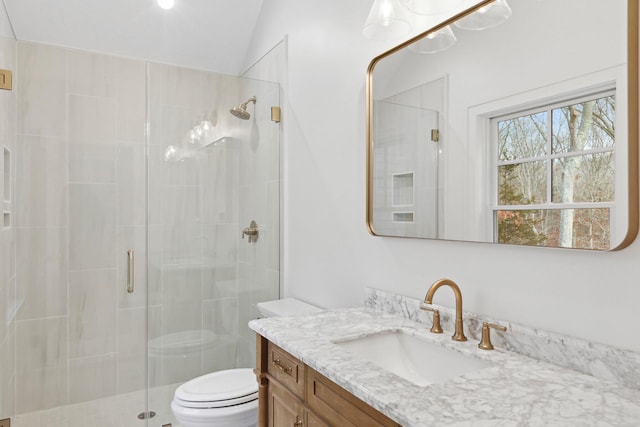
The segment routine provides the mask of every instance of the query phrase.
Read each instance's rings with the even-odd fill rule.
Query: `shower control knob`
[[[253,243],[257,241],[259,236],[259,229],[255,220],[252,220],[249,226],[242,231],[242,238],[244,239],[245,235],[248,236],[248,241],[249,243]]]

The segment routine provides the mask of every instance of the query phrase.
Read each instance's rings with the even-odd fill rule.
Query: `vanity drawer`
[[[317,372],[307,366],[306,379],[306,402],[308,406],[314,413],[319,414],[332,426],[345,427],[349,426],[356,427],[400,427],[398,424]]]
[[[267,371],[269,375],[277,380],[297,396],[303,399],[304,393],[304,364],[299,360],[284,350],[269,341],[268,346],[268,356]]]

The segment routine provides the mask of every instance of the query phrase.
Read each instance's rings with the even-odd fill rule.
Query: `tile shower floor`
[[[145,394],[143,390],[80,403],[62,406],[47,410],[18,415],[12,419],[12,427],[148,427],[159,427],[171,423],[172,427],[179,427],[171,412],[170,405],[175,389],[180,384],[175,384],[151,389],[149,395],[150,405],[149,409],[155,412],[156,416],[151,418],[146,425],[144,420],[138,420],[137,415],[144,411]]]

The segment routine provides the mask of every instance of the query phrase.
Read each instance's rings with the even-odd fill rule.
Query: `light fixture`
[[[435,15],[450,11],[459,6],[465,0],[401,0],[402,2],[411,12],[422,15]]]
[[[230,139],[225,136],[219,136],[218,129],[211,121],[204,119],[187,131],[185,136],[179,145],[169,145],[166,149],[164,155],[165,161],[170,162],[174,162],[183,161],[197,156],[198,151],[209,146],[214,146],[220,142],[224,142]],[[215,116],[215,112],[210,115]],[[215,117],[213,119],[215,122]]]
[[[431,33],[425,37],[413,43],[409,47],[409,49],[415,52],[422,53],[434,53],[446,50],[456,43],[456,38],[450,26],[447,26],[439,30]]]
[[[168,10],[172,9],[174,5],[174,0],[157,0],[158,5],[163,9]]]
[[[365,23],[363,30],[363,34],[366,38],[374,40],[394,40],[410,33],[411,29],[410,19],[406,10],[399,2],[399,0],[375,0]]]
[[[460,28],[466,30],[482,30],[494,27],[503,23],[510,17],[512,12],[511,9],[505,0],[497,0],[492,3],[479,9],[473,13],[455,22],[455,25]]]
[[[187,132],[186,140],[189,144],[194,145],[201,146],[205,146],[209,144],[214,140],[218,139],[217,130],[210,120],[203,120],[196,125]]]
[[[434,19],[429,16],[450,12],[454,12],[455,8],[463,4],[464,0],[375,0],[363,28],[363,34],[366,38],[374,40],[396,40],[409,34],[412,30],[431,27]],[[512,12],[506,0],[495,0],[487,5],[481,7],[474,12],[453,23],[458,27],[465,30],[482,30],[500,25],[510,17]],[[411,44],[408,48],[414,52],[425,53],[434,53],[448,49],[457,41],[451,26],[447,26]]]

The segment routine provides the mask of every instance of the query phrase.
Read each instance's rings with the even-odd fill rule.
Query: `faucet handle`
[[[496,329],[504,332],[508,329],[504,326],[486,322],[483,322],[482,327],[482,337],[480,342],[478,345],[479,348],[485,350],[493,350],[494,348],[491,342],[490,337],[490,328]]]
[[[441,325],[440,319],[440,315],[439,310],[428,306],[425,304],[420,305],[420,309],[427,311],[433,312],[432,328],[431,326],[430,331],[430,332],[439,334],[444,332],[443,331]]]

